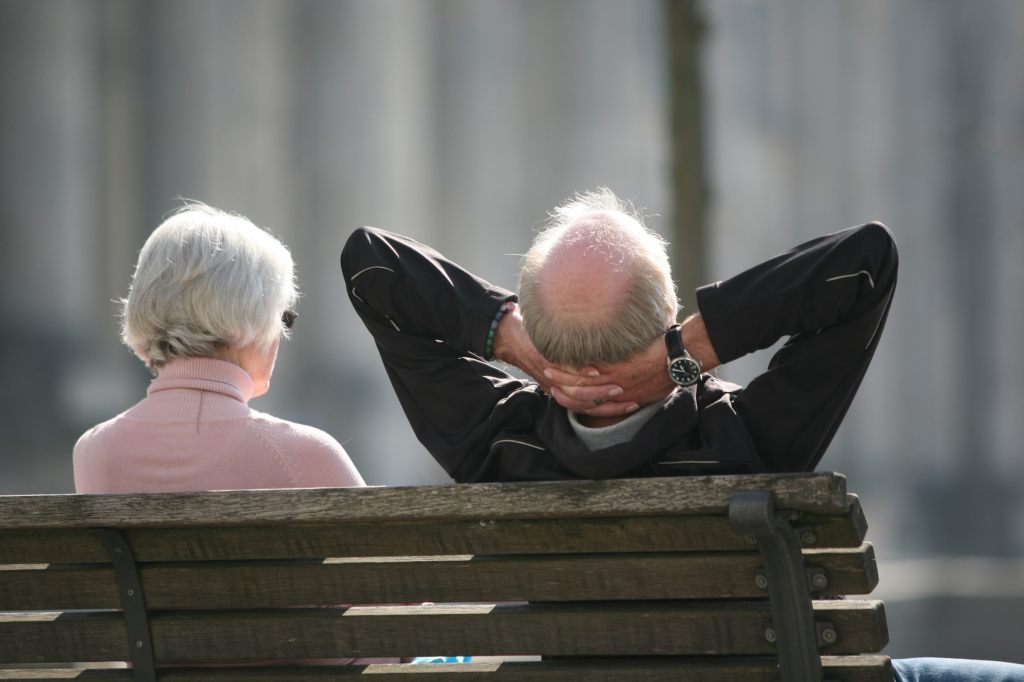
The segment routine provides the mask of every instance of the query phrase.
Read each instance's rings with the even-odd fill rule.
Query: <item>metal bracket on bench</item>
[[[120,601],[123,608],[134,678],[138,682],[155,682],[156,678],[153,647],[144,595],[133,552],[121,533],[111,529],[93,529],[106,547],[112,561]]]
[[[733,494],[729,506],[729,522],[738,532],[755,537],[762,558],[770,601],[773,625],[765,636],[776,644],[782,682],[817,682],[822,680],[822,670],[818,644],[818,633],[815,625],[807,576],[802,559],[800,542],[795,532],[788,522],[775,513],[772,494],[768,492],[738,492]]]

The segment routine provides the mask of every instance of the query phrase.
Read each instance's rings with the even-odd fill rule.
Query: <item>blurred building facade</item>
[[[143,395],[149,375],[117,340],[117,299],[126,294],[134,258],[146,236],[183,196],[244,213],[291,245],[304,293],[295,338],[282,349],[272,391],[253,406],[325,429],[343,442],[371,484],[415,484],[447,480],[407,428],[369,338],[350,309],[340,283],[337,255],[352,227],[371,224],[409,233],[504,286],[513,287],[518,259],[549,208],[578,190],[606,185],[649,211],[651,226],[667,234],[672,201],[665,5],[659,1],[360,0],[218,0],[0,0],[0,308],[9,325],[0,339],[2,431],[8,446],[0,463],[0,493],[71,491],[70,448],[83,429],[126,408]],[[1018,0],[775,0],[717,0],[702,4],[706,167],[712,190],[705,271],[715,280],[808,237],[875,218],[890,224],[902,249],[902,273],[893,313],[875,363],[823,466],[846,473],[865,501],[886,580],[886,556],[893,557],[892,597],[906,608],[890,608],[895,653],[1020,657],[1024,579],[1006,571],[1024,552],[1024,456],[1024,319],[1017,300],[1024,290],[1024,7]],[[962,631],[955,625],[966,606],[936,593],[998,606],[1004,625]],[[768,362],[762,353],[722,372],[742,381]],[[914,565],[897,558],[962,555],[976,559]]]
[[[5,343],[5,430],[28,457],[10,466],[0,485],[5,490],[70,490],[70,446],[81,430],[120,411],[142,396],[148,375],[117,340],[115,300],[125,295],[135,257],[146,236],[182,196],[244,213],[282,238],[293,250],[303,291],[297,333],[281,352],[273,390],[256,404],[262,409],[323,427],[346,444],[369,482],[390,484],[445,480],[443,473],[411,438],[369,341],[341,288],[338,254],[351,229],[368,223],[410,233],[511,289],[519,259],[550,207],[580,189],[605,184],[657,206],[665,205],[663,91],[658,3],[577,3],[177,1],[9,2],[1,2],[3,95],[2,222],[6,248],[2,254],[3,311],[19,324]]]
[[[846,473],[852,489],[862,496],[880,558],[880,596],[887,599],[893,655],[944,655],[1021,660],[1024,637],[1024,495],[1024,366],[1017,351],[1024,340],[1024,317],[1016,300],[1024,293],[1024,83],[1024,3],[995,0],[968,3],[882,0],[846,2],[716,0],[705,4],[710,26],[706,67],[712,199],[712,279],[722,277],[762,255],[825,230],[880,219],[891,227],[901,248],[900,281],[883,342],[850,412],[822,466]],[[766,365],[766,357],[754,357],[726,370],[741,381]]]

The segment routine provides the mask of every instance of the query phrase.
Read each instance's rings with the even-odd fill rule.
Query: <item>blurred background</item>
[[[822,467],[845,473],[866,507],[890,621],[890,654],[982,657],[1024,662],[1024,313],[1024,3],[1020,0],[632,0],[281,0],[0,0],[0,278],[2,289],[0,494],[72,492],[71,448],[80,433],[141,399],[150,375],[118,340],[117,311],[145,236],[186,197],[245,214],[291,246],[304,294],[294,338],[282,347],[272,390],[253,407],[325,429],[343,443],[371,485],[446,483],[448,479],[411,435],[368,336],[350,309],[341,285],[337,255],[350,230],[366,223],[412,234],[497,284],[514,288],[518,260],[551,207],[580,190],[606,185],[645,210],[650,225],[670,239],[683,301],[691,311],[695,284],[720,279],[809,237],[873,219],[888,223],[901,246],[901,279],[888,327],[862,388]],[[745,382],[768,363],[764,352],[721,370],[724,377]]]

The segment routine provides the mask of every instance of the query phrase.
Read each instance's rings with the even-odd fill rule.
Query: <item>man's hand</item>
[[[525,330],[520,310],[517,305],[513,310],[502,317],[496,330],[493,348],[495,358],[518,368],[527,374],[561,405],[572,411],[585,413],[592,416],[610,417],[628,414],[640,407],[634,401],[621,401],[622,387],[601,377],[596,369],[579,374],[561,371],[549,363],[536,349]],[[567,394],[570,389],[574,395]]]
[[[613,384],[622,388],[622,392],[615,396],[613,406],[637,405],[631,409],[624,409],[615,414],[629,414],[640,406],[663,400],[676,386],[669,378],[666,369],[666,351],[664,342],[660,337],[643,352],[623,362],[582,368],[549,368],[545,374],[554,385],[551,394],[561,405],[568,407],[567,401],[585,402],[588,397],[590,387],[597,384]],[[609,404],[591,404],[575,411],[592,416],[611,416]]]
[[[651,404],[667,397],[675,387],[667,372],[667,352],[663,337],[658,337],[645,351],[625,361],[613,364],[575,369],[549,367],[544,374],[553,385],[550,393],[563,407],[595,417],[621,415],[635,411],[639,405]],[[700,313],[688,317],[682,324],[683,342],[689,353],[702,364],[702,370],[707,371],[720,365]],[[592,402],[588,408],[585,404],[590,398],[589,389],[595,385],[615,384],[623,389],[612,404]],[[570,403],[577,406],[583,403],[586,408],[570,407]]]

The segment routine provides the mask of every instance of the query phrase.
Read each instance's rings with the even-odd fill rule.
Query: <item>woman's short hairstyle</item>
[[[645,226],[641,215],[607,188],[600,188],[596,191],[579,194],[550,213],[549,220],[523,258],[518,287],[525,329],[538,351],[550,362],[576,367],[623,361],[644,350],[665,331],[667,324],[676,319],[678,308],[676,288],[671,273],[665,239]],[[545,308],[540,291],[540,281],[548,256],[556,244],[576,242],[580,229],[586,229],[588,242],[626,264],[630,287],[621,307],[611,315],[595,315],[593,320],[581,325]],[[612,214],[624,219],[600,220],[602,214]]]
[[[297,299],[293,260],[283,243],[242,216],[230,214],[200,203],[189,203],[173,213],[150,235],[141,250],[127,298],[122,300],[122,340],[153,371],[177,357],[214,357],[222,348],[240,348],[252,345],[266,351],[286,330],[281,316]]]

